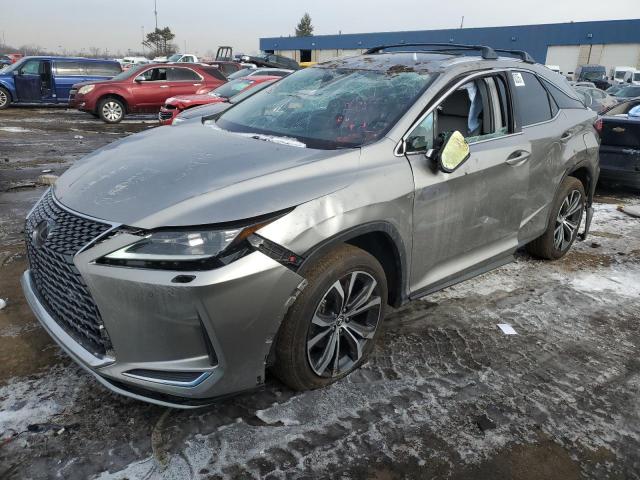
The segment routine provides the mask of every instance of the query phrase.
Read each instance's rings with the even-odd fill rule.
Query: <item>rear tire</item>
[[[125,112],[126,112],[124,103],[118,99],[113,97],[108,97],[103,99],[99,103],[97,112],[99,117],[105,122],[111,124],[119,123],[125,116]]]
[[[387,301],[387,284],[383,268],[373,256],[356,247],[344,244],[336,248],[314,264],[304,275],[308,284],[289,310],[282,323],[276,342],[276,359],[271,371],[293,390],[305,390],[323,387],[337,381],[361,366],[368,358],[374,346],[382,322]]]
[[[582,182],[574,177],[566,177],[560,186],[551,210],[550,222],[544,234],[526,246],[528,252],[539,258],[553,260],[563,257],[569,250],[577,237],[585,206],[586,196]]]
[[[0,110],[5,109],[9,107],[11,103],[11,96],[9,92],[5,89],[4,88],[0,88]]]

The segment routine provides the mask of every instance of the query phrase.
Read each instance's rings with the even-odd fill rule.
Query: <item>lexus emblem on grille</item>
[[[42,247],[56,226],[55,222],[51,219],[47,219],[42,221],[38,223],[31,235],[33,245],[39,248]]]

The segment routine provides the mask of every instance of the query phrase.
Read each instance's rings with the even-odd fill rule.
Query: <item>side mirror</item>
[[[446,173],[451,173],[461,166],[470,156],[470,151],[469,146],[462,134],[458,131],[455,131],[445,136],[437,157],[439,168]]]
[[[140,83],[145,81],[145,77],[141,75],[139,75],[133,80],[137,83]]]

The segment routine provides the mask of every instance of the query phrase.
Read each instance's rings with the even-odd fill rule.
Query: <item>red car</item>
[[[183,95],[207,92],[227,82],[226,78],[217,68],[205,65],[180,63],[182,64],[156,64],[140,65],[127,70],[109,80],[94,82],[84,82],[73,85],[70,94],[70,107],[91,113],[108,123],[118,123],[129,113],[154,113],[158,111],[167,98],[177,95]]]
[[[276,76],[262,76],[257,75],[249,77],[244,77],[233,80],[207,93],[202,94],[175,96],[167,99],[164,106],[160,109],[159,118],[160,125],[171,125],[178,114],[187,109],[198,106],[216,103],[226,102],[235,96],[246,90],[253,88],[266,82],[272,83],[283,78]]]

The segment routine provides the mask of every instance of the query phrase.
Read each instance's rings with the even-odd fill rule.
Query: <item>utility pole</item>
[[[155,24],[155,28],[157,31],[158,27],[157,12],[157,0],[154,0],[154,6]]]
[[[460,29],[463,29],[464,23],[464,14],[461,19]]]
[[[143,52],[143,56],[146,56],[145,46],[144,41],[145,43],[145,39],[144,26],[141,26],[142,38],[142,44]]]
[[[188,52],[187,51],[187,43],[185,39],[184,41],[184,53]]]

